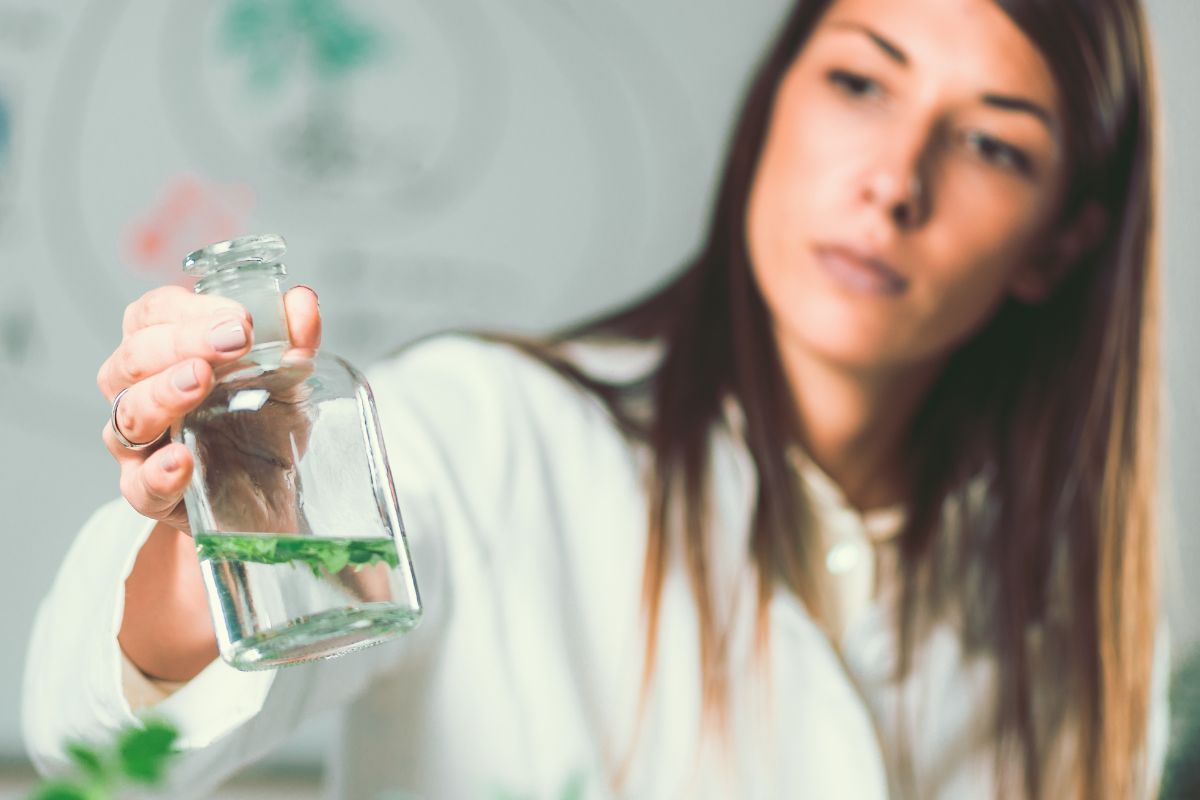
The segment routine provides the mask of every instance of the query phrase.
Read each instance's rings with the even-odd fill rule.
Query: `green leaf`
[[[105,779],[106,773],[103,762],[99,754],[89,746],[75,741],[66,745],[67,753],[71,760],[87,774],[96,779]]]
[[[346,567],[350,560],[350,554],[348,548],[343,547],[339,548],[329,548],[320,554],[321,561],[330,574],[336,574]]]
[[[398,566],[399,562],[398,552],[391,540],[385,539],[378,540],[350,540],[350,562],[358,567],[373,565],[383,562],[394,568]]]
[[[68,781],[46,781],[36,788],[34,793],[30,796],[29,800],[99,800],[107,795],[98,795],[79,785]]]
[[[368,539],[290,535],[252,534],[201,534],[195,536],[197,551],[201,559],[220,561],[238,561],[267,564],[306,563],[315,577],[322,577],[321,567],[335,574],[349,564],[358,566],[383,562],[394,568],[399,565],[399,554],[392,539],[385,536]]]
[[[118,747],[118,751],[123,772],[132,780],[150,784],[155,784],[161,781],[167,762],[173,754],[172,746],[178,735],[174,727],[167,723],[151,721],[144,728],[127,731],[122,734]]]
[[[251,540],[254,560],[268,562],[274,559],[279,543],[278,539],[266,537]]]

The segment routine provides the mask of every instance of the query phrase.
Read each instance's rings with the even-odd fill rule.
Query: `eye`
[[[858,98],[874,97],[882,93],[882,86],[876,81],[861,75],[841,69],[834,69],[828,73],[827,79],[834,86],[848,96]]]
[[[1021,150],[981,131],[971,131],[965,134],[965,141],[969,148],[990,164],[1022,175],[1029,176],[1033,175],[1033,164],[1028,155]]]

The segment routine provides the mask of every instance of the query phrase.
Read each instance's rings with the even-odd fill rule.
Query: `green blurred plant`
[[[169,762],[175,754],[174,745],[178,732],[172,725],[163,721],[147,721],[142,727],[122,729],[113,744],[103,748],[80,742],[67,743],[66,750],[76,768],[76,775],[72,777],[48,779],[36,786],[29,800],[116,800],[118,791],[132,784],[153,787],[162,783]]]
[[[179,733],[171,723],[159,720],[149,720],[141,727],[128,727],[119,732],[113,745],[103,748],[80,742],[70,742],[64,747],[76,769],[76,775],[64,778],[58,777],[44,780],[35,787],[28,800],[118,800],[120,791],[134,785],[153,788],[162,784],[171,760],[179,752],[173,747]],[[582,800],[585,792],[585,774],[575,773],[568,779],[559,792],[557,800]],[[528,800],[526,795],[499,790],[494,800]],[[411,795],[393,792],[382,796],[379,800],[411,800]]]
[[[104,749],[78,742],[69,743],[65,749],[76,767],[77,775],[73,777],[48,779],[36,786],[29,800],[116,800],[118,790],[129,784],[156,786],[161,784],[170,760],[177,752],[173,747],[178,734],[173,726],[163,721],[147,721],[143,727],[124,729],[119,733],[115,745]],[[1160,800],[1193,800],[1200,797],[1200,649],[1187,658],[1172,679],[1169,699],[1172,716],[1169,752],[1164,771]],[[560,800],[580,800],[584,794],[585,782],[583,774],[574,774],[560,792]],[[500,790],[496,800],[525,800],[525,796]]]

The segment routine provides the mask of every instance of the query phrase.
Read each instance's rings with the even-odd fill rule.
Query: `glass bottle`
[[[203,404],[185,417],[179,435],[194,457],[194,472],[185,496],[188,518],[200,558],[221,657],[240,670],[263,669],[345,654],[377,643],[415,626],[422,610],[371,391],[361,374],[339,357],[294,347],[289,340],[280,284],[286,242],[277,235],[240,237],[192,252],[184,261],[184,271],[198,278],[194,291],[234,299],[247,308],[253,320],[253,345],[246,357],[216,370],[214,388]]]

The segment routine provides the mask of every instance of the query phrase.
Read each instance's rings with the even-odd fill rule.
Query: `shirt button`
[[[852,541],[842,541],[832,546],[827,552],[825,564],[829,573],[836,575],[843,575],[854,569],[862,559],[862,548]]]

